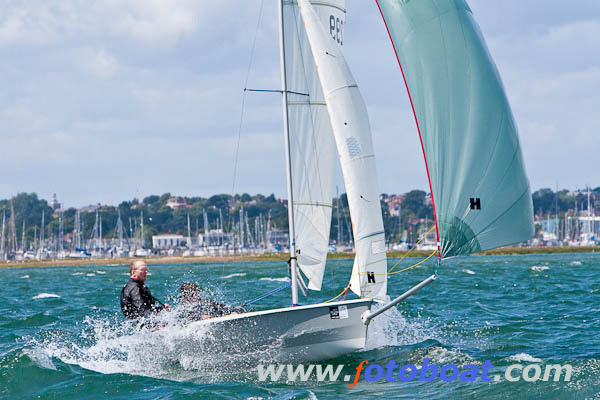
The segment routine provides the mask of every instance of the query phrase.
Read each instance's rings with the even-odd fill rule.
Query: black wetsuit
[[[226,305],[215,301],[209,298],[201,298],[196,304],[184,304],[180,310],[179,314],[179,318],[190,321],[202,320],[203,316],[218,317],[234,313],[244,313],[246,312],[244,308],[240,306],[236,307]]]
[[[130,319],[136,319],[145,315],[146,313],[154,311],[159,311],[163,308],[161,307],[154,308],[155,300],[150,291],[143,283],[132,278],[131,277],[122,290],[121,295],[121,308],[124,315]]]

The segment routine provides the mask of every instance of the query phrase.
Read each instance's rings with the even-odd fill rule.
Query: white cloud
[[[562,73],[558,73],[552,76],[546,76],[537,79],[533,79],[530,83],[533,96],[543,98],[546,96],[560,96],[564,98],[572,98],[578,100],[583,96],[587,97],[592,96],[599,97],[600,81],[600,67],[593,66],[585,70],[579,70]]]
[[[37,9],[32,8],[22,4],[11,7],[5,7],[0,18],[0,44],[42,44],[52,40],[56,34],[55,29],[56,22],[54,16],[43,6]]]
[[[74,60],[81,70],[95,77],[102,78],[109,78],[114,76],[119,70],[119,64],[117,60],[114,56],[104,49],[82,48],[74,52]]]
[[[254,2],[214,2],[191,0],[101,0],[92,2],[85,0],[47,0],[43,2],[30,0],[5,5],[0,20],[0,45],[61,43],[67,41],[79,41],[87,37],[99,39],[109,35],[118,38],[126,38],[152,46],[170,46],[186,35],[198,34],[203,43],[227,36],[231,40],[231,18],[235,19],[255,6]]]
[[[196,30],[200,21],[199,17],[203,2],[193,1],[171,1],[167,2],[159,0],[134,0],[122,1],[107,1],[102,7],[106,10],[111,10],[107,13],[115,15],[116,19],[109,21],[110,28],[116,33],[132,37],[150,43],[167,39],[176,39],[182,35],[189,34]],[[122,10],[117,14],[116,9]]]

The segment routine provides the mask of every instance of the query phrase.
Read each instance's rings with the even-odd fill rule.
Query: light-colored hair
[[[131,262],[129,266],[130,275],[137,269],[140,263],[146,263],[142,260],[135,260]]]

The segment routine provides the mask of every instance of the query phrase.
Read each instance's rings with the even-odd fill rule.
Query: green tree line
[[[187,235],[187,217],[190,216],[192,235],[203,231],[204,226],[203,213],[207,213],[210,229],[216,228],[221,217],[220,224],[229,231],[239,219],[239,209],[243,208],[248,217],[250,228],[253,229],[254,219],[262,215],[265,223],[270,213],[271,227],[287,230],[288,225],[287,202],[275,198],[274,194],[267,196],[257,194],[252,196],[246,193],[233,195],[219,194],[207,198],[197,197],[183,197],[189,206],[175,210],[165,205],[172,196],[169,192],[161,195],[152,195],[144,198],[121,202],[118,206],[98,206],[99,214],[102,218],[102,230],[104,238],[116,237],[117,218],[120,213],[126,235],[131,237],[135,227],[139,225],[142,212],[144,216],[145,240],[149,241],[152,235],[163,233],[174,233]],[[31,244],[35,234],[39,235],[43,213],[45,222],[45,238],[57,237],[59,229],[58,215],[44,199],[39,199],[36,193],[19,193],[11,199],[0,200],[0,218],[5,215],[6,227],[5,235],[9,235],[9,221],[11,214],[11,201],[15,216],[15,226],[17,241],[21,241],[24,225],[26,241]],[[386,203],[381,200],[384,225],[388,240],[399,240],[404,232],[410,229],[413,233],[422,232],[433,224],[433,207],[426,201],[427,193],[420,190],[414,190],[404,194],[400,216],[391,215]],[[587,193],[584,191],[572,193],[566,190],[553,191],[547,187],[534,192],[532,196],[535,215],[542,216],[560,214],[572,209],[587,210]],[[333,198],[331,233],[332,242],[338,239],[338,228],[342,233],[341,237],[347,242],[352,234],[348,203],[346,194],[342,194],[339,198]],[[95,210],[81,213],[84,235],[87,240],[92,237],[95,220]],[[64,234],[68,236],[73,232],[76,208],[67,208],[62,213]],[[600,186],[591,191],[591,205],[596,210],[596,199],[600,197]],[[384,194],[382,199],[388,196]]]

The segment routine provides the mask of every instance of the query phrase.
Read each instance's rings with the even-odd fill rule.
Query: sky
[[[0,1],[0,200],[22,192],[33,192],[49,200],[54,192],[66,207],[100,203],[117,204],[124,200],[169,192],[175,195],[207,197],[219,193],[260,193],[286,197],[282,104],[278,94],[243,93],[244,87],[267,89],[280,89],[277,0],[93,0]],[[469,0],[470,5],[499,70],[517,123],[528,176],[533,190],[544,187],[573,189],[600,185],[600,33],[600,0],[501,0]],[[417,131],[396,59],[374,0],[347,0],[344,53],[367,104],[371,123],[381,192],[403,193],[413,189],[429,190]],[[343,193],[343,180],[338,167],[336,183]]]

